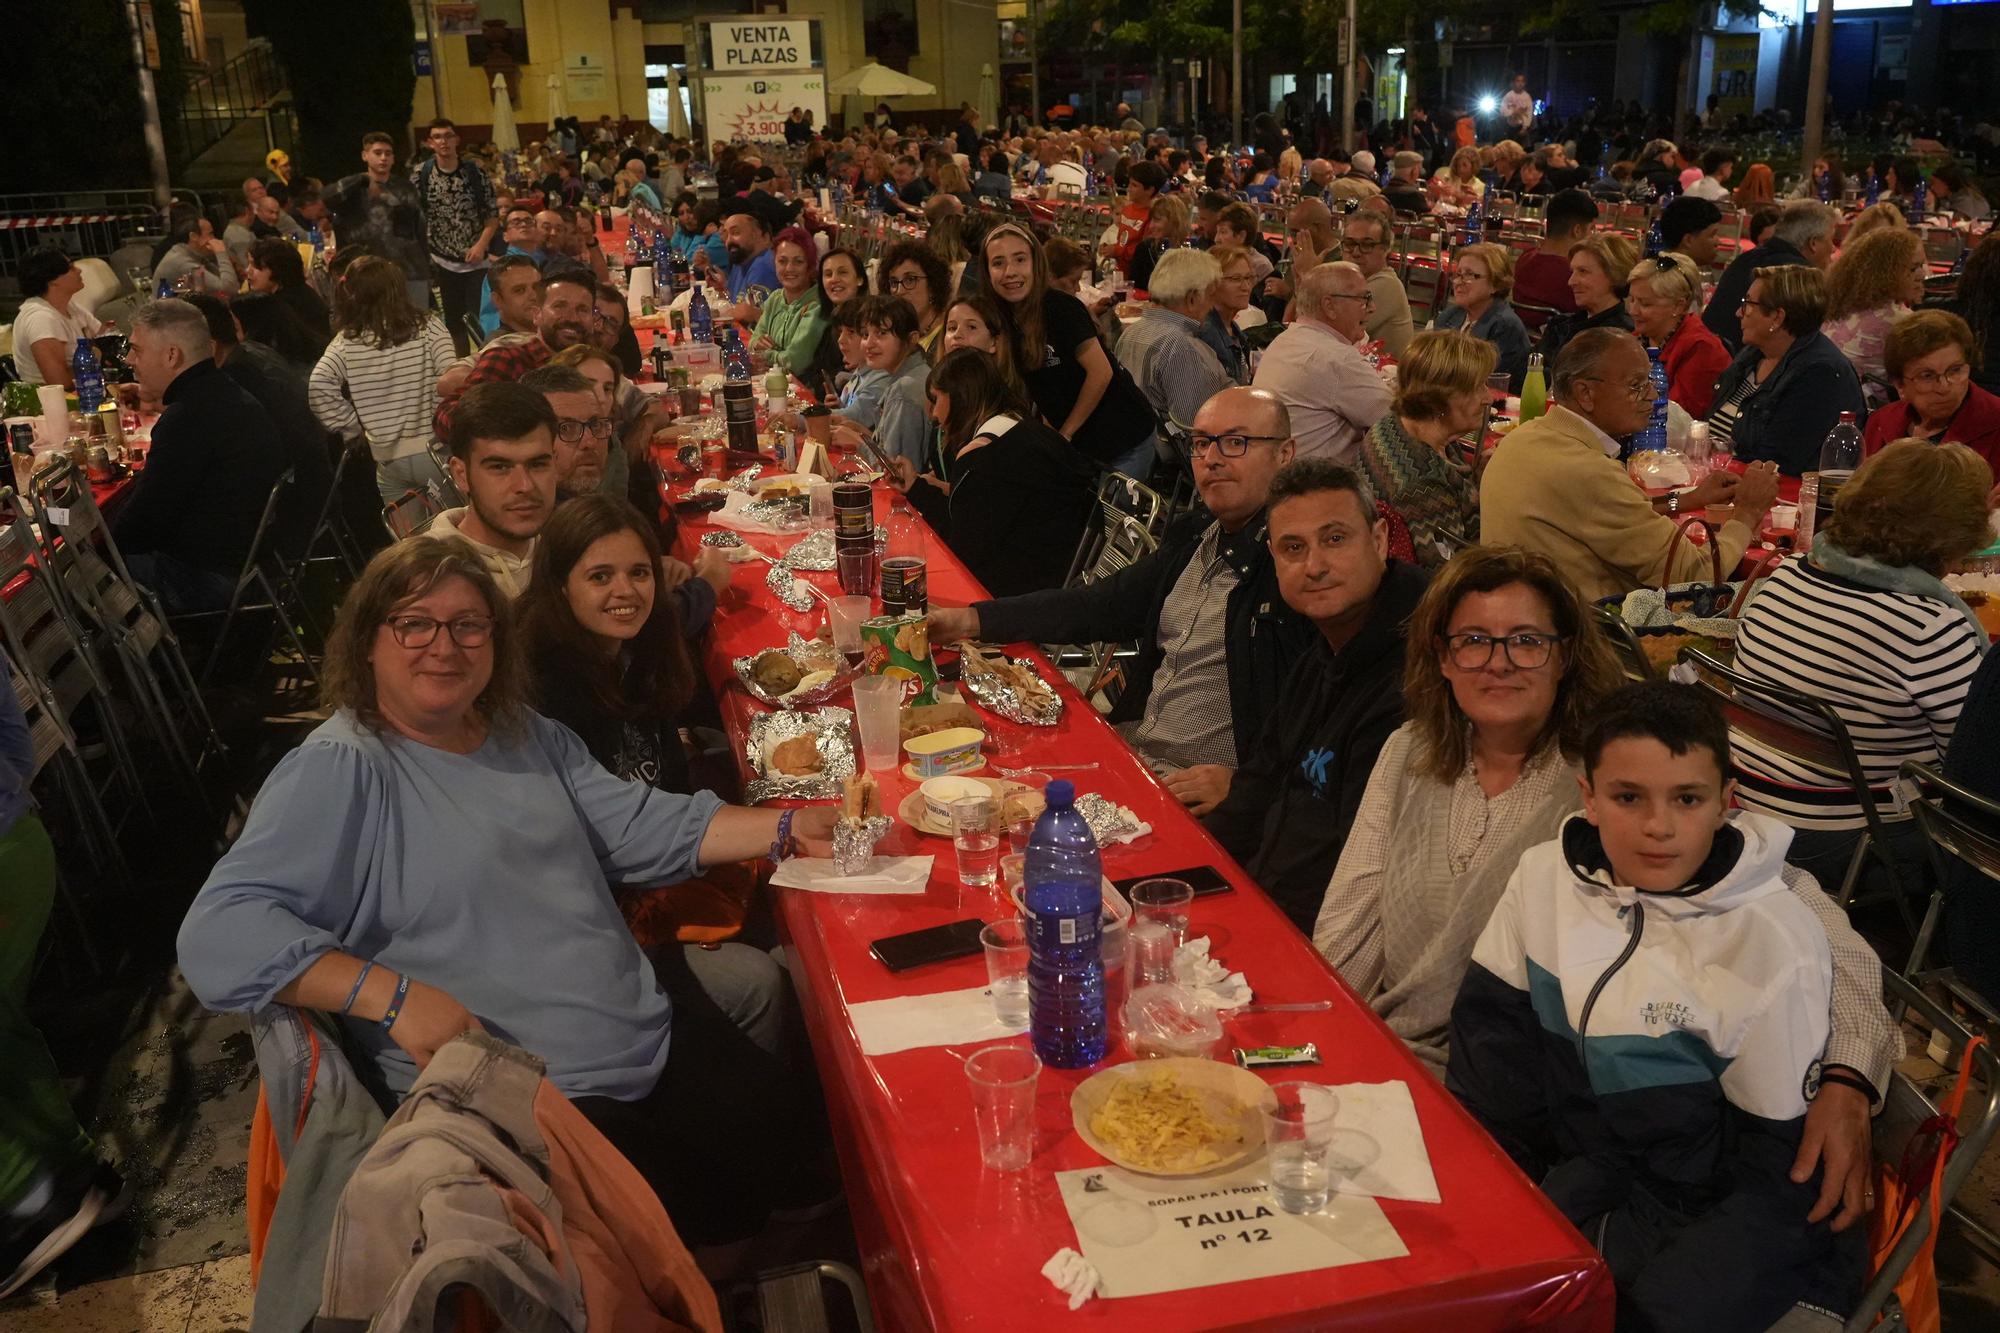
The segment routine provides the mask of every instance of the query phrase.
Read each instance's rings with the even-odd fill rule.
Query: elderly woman
[[[1892,328],[1884,349],[1885,369],[1899,397],[1870,414],[1864,434],[1866,454],[1873,455],[1893,441],[1906,438],[1964,444],[2000,475],[2000,398],[1973,381],[1981,357],[1970,329],[1960,317],[1945,311],[1925,310],[1907,315]]]
[[[1590,329],[1607,327],[1628,330],[1634,325],[1625,303],[1625,276],[1638,256],[1638,246],[1629,238],[1613,232],[1600,232],[1582,239],[1568,250],[1569,289],[1577,307],[1576,311],[1552,316],[1547,323],[1540,348],[1546,366],[1552,369],[1563,346],[1580,333]]]
[[[1891,788],[1901,764],[1912,759],[1936,765],[1951,741],[1967,688],[1988,646],[1988,635],[1972,612],[1940,578],[1951,565],[1989,542],[1987,499],[1994,475],[1985,461],[1961,444],[1900,440],[1868,458],[1835,495],[1832,516],[1815,536],[1810,555],[1789,559],[1757,587],[1740,620],[1734,668],[1745,676],[1821,698],[1843,718],[1870,784]],[[1737,737],[1738,801],[1775,816],[1798,829],[1790,859],[1833,889],[1848,874],[1866,825],[1845,773],[1775,751],[1750,734]],[[1887,851],[1896,862],[1915,864],[1916,840],[1907,836]]]
[[[1578,748],[1594,709],[1622,678],[1581,597],[1545,557],[1511,548],[1473,548],[1434,577],[1411,619],[1403,689],[1410,720],[1389,738],[1369,780],[1316,923],[1313,943],[1355,991],[1440,1076],[1446,1060],[1448,1017],[1476,941],[1524,851],[1554,838],[1564,819],[1579,808]],[[1830,896],[1801,874],[1786,885],[1821,922],[1834,955],[1832,1034],[1824,1059],[1882,1088],[1901,1048],[1899,1035],[1880,1004],[1880,965]],[[1843,1206],[1833,1225],[1842,1229],[1866,1214],[1870,1097],[1830,1078],[1810,1110],[1800,1164],[1808,1173],[1824,1153],[1826,1169],[1813,1222]]]
[[[1519,393],[1526,370],[1531,341],[1525,326],[1506,299],[1512,287],[1513,255],[1507,247],[1492,243],[1480,243],[1461,247],[1454,257],[1452,276],[1452,304],[1436,316],[1433,327],[1444,330],[1463,329],[1495,345],[1498,356],[1498,370],[1507,375],[1511,392]]]
[[[1428,184],[1432,205],[1446,204],[1465,209],[1483,199],[1487,187],[1479,174],[1480,160],[1478,150],[1469,146],[1459,148],[1453,155],[1447,167],[1437,172]]]
[[[1452,442],[1483,426],[1490,401],[1487,383],[1498,358],[1493,345],[1462,331],[1425,331],[1414,336],[1398,364],[1397,390],[1391,411],[1378,420],[1361,443],[1360,461],[1375,497],[1392,505],[1408,527],[1419,565],[1435,569],[1449,558],[1440,537],[1447,532],[1461,544],[1478,541],[1478,488],[1468,461],[1453,456]]]
[[[751,349],[767,356],[771,362],[790,374],[801,375],[809,370],[827,325],[827,306],[817,281],[817,247],[811,235],[804,229],[793,225],[780,231],[772,244],[772,254],[780,289],[766,297],[752,336]]]
[[[1921,238],[1907,227],[1874,231],[1857,241],[1850,240],[1826,274],[1827,299],[1823,332],[1854,366],[1870,408],[1888,400],[1889,390],[1881,352],[1891,327],[1923,301],[1927,266]]]
[[[1701,282],[1699,271],[1687,256],[1669,251],[1641,260],[1628,271],[1626,303],[1636,334],[1650,346],[1659,347],[1668,382],[1668,398],[1697,420],[1708,416],[1713,404],[1715,385],[1733,360],[1725,346],[1699,317]]]
[[[526,708],[520,647],[508,604],[469,545],[452,538],[402,542],[378,554],[345,598],[328,644],[323,687],[333,715],[280,763],[259,794],[241,837],[213,870],[179,931],[179,963],[194,993],[213,1009],[247,1013],[278,1003],[323,1011],[340,1022],[390,1090],[403,1093],[438,1050],[458,1034],[484,1029],[541,1057],[549,1079],[632,1161],[694,1244],[733,1242],[759,1227],[792,1168],[767,1150],[801,1128],[797,1091],[766,1063],[741,1057],[745,1042],[681,1013],[620,917],[607,883],[675,883],[719,863],[788,855],[801,843],[829,851],[830,809],[777,812],[725,807],[713,794],[677,795],[613,777],[571,732]]]
[[[1745,346],[1718,383],[1708,422],[1713,446],[1744,461],[1774,460],[1783,474],[1797,476],[1816,468],[1821,444],[1843,410],[1859,417],[1865,412],[1861,384],[1850,362],[1821,331],[1825,301],[1825,277],[1809,264],[1756,268],[1739,313]]]
[[[1251,305],[1251,296],[1257,284],[1253,262],[1256,252],[1239,246],[1219,244],[1210,247],[1208,254],[1219,264],[1220,276],[1214,291],[1212,304],[1198,334],[1216,355],[1229,379],[1238,384],[1248,384],[1250,379],[1249,346],[1236,322],[1237,316]]]

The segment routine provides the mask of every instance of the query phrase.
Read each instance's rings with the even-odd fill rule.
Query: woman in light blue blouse
[[[607,883],[674,883],[718,862],[787,855],[796,841],[826,852],[833,814],[822,807],[783,814],[724,806],[712,793],[674,794],[618,779],[595,762],[576,734],[523,706],[523,670],[508,607],[470,546],[450,539],[404,542],[379,553],[347,596],[328,647],[324,692],[335,713],[281,762],[258,796],[241,837],[213,870],[179,931],[179,962],[195,994],[213,1009],[250,1012],[278,1002],[337,1014],[395,1092],[405,1091],[434,1052],[459,1033],[482,1028],[543,1058],[548,1076],[645,1174],[691,1242],[719,1243],[754,1234],[785,1181],[765,1146],[800,1130],[800,1098],[777,1067],[743,1061],[730,1033],[682,1021],[617,909]]]
[[[1461,247],[1454,257],[1451,281],[1453,304],[1438,313],[1432,326],[1441,330],[1461,329],[1492,344],[1497,349],[1497,370],[1508,375],[1510,393],[1520,394],[1530,355],[1530,338],[1524,324],[1507,299],[1513,286],[1514,266],[1512,252],[1502,245],[1482,242]]]

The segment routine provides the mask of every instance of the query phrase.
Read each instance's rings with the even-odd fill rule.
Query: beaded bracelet
[[[793,844],[791,830],[795,809],[786,809],[781,812],[774,840],[770,849],[769,858],[774,865],[783,861],[792,854]]]
[[[384,1032],[388,1032],[399,1017],[411,983],[410,977],[403,973],[399,978],[393,997],[379,1025]]]
[[[364,983],[375,965],[373,960],[367,960],[364,964],[357,977],[349,994],[338,1012],[342,1015],[349,1014],[360,993]]]

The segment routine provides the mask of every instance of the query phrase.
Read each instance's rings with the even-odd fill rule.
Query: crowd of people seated
[[[880,126],[835,142],[801,126],[802,165],[741,149],[587,150],[594,177],[557,153],[550,202],[595,184],[659,215],[755,353],[824,399],[838,447],[868,446],[901,494],[991,595],[928,612],[934,641],[1135,644],[1108,712],[1120,735],[1364,1000],[1601,1248],[1632,1311],[1682,1300],[1696,1270],[1709,1325],[1762,1328],[1799,1301],[1839,1310],[1859,1293],[1870,1118],[1901,1045],[1881,1000],[1880,964],[1833,897],[1854,861],[1861,819],[1839,774],[1797,766],[1739,735],[1690,687],[1623,680],[1592,603],[1707,575],[1712,554],[1675,538],[1684,512],[1731,505],[1709,541],[1731,569],[1842,412],[1865,423],[1866,454],[1811,547],[1782,562],[1745,606],[1736,670],[1832,703],[1874,779],[1910,759],[1983,772],[1996,737],[1986,633],[1942,575],[1990,542],[2000,424],[1989,353],[2000,312],[2000,242],[1984,239],[1964,268],[1955,313],[1927,307],[1925,246],[1903,217],[1849,230],[1817,190],[1776,205],[1770,168],[1652,138],[1608,176],[1658,216],[1651,252],[1609,225],[1577,145],[1536,141],[1533,105],[1514,138],[1488,148],[1413,132],[1369,150],[1200,155],[1135,131],[973,131],[973,150]],[[516,207],[437,121],[426,166],[407,181],[373,135],[360,172],[324,192],[340,244],[321,306],[290,242],[255,234],[258,210],[178,227],[160,260],[173,283],[233,295],[152,301],[131,333],[139,395],[162,408],[148,465],[115,526],[129,564],[175,610],[224,602],[277,477],[364,455],[383,505],[446,484],[465,500],[377,553],[343,599],[325,656],[325,721],[280,763],[184,920],[178,959],[197,997],[222,1011],[292,1006],[333,1016],[392,1098],[457,1034],[483,1031],[536,1053],[553,1083],[636,1168],[692,1243],[727,1247],[836,1189],[811,1074],[750,863],[828,847],[831,812],[745,809],[703,745],[700,646],[731,573],[720,551],[674,559],[650,448],[674,408],[635,386],[640,348],[588,218]],[[1526,250],[1480,237],[1437,253],[1449,298],[1418,319],[1397,258],[1409,213],[1463,214],[1502,198],[1539,200],[1543,232]],[[1090,583],[1068,578],[1109,474],[1168,489],[1183,471],[1194,498],[1150,553]],[[1664,1048],[1654,1030],[1568,1031],[1597,978],[1574,960],[1617,952],[1627,911],[1659,922],[1616,987],[1704,1015],[1702,1049]],[[1649,498],[1623,461],[1654,412],[1653,351],[1673,407],[1746,466]],[[56,381],[88,324],[66,257],[23,265],[36,300],[25,372]],[[1085,163],[1122,193],[1096,252],[1038,228],[1011,195],[1082,188]],[[819,182],[928,229],[863,261],[815,206]],[[1526,386],[1537,354],[1549,409],[1489,442],[1489,409]],[[41,862],[34,829],[0,780],[0,867]],[[67,1196],[97,1189],[89,1147],[68,1141],[36,1150]],[[1953,909],[1948,931],[1969,972],[1992,962],[1978,909]],[[1969,178],[1933,171],[1925,188],[1965,218],[1982,202]],[[1769,234],[1720,253],[1723,220],[1769,204]],[[1147,297],[1135,312],[1098,287],[1102,259]],[[1908,196],[1918,178],[1900,159],[1875,172],[1886,196]],[[717,205],[688,194],[698,166],[717,175]],[[693,947],[711,913],[728,942]]]

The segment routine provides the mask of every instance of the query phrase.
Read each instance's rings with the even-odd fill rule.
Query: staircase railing
[[[268,146],[290,148],[294,138],[287,77],[268,42],[259,37],[224,65],[191,78],[174,123],[167,127],[169,155],[177,167],[185,167],[248,118],[262,121]]]

